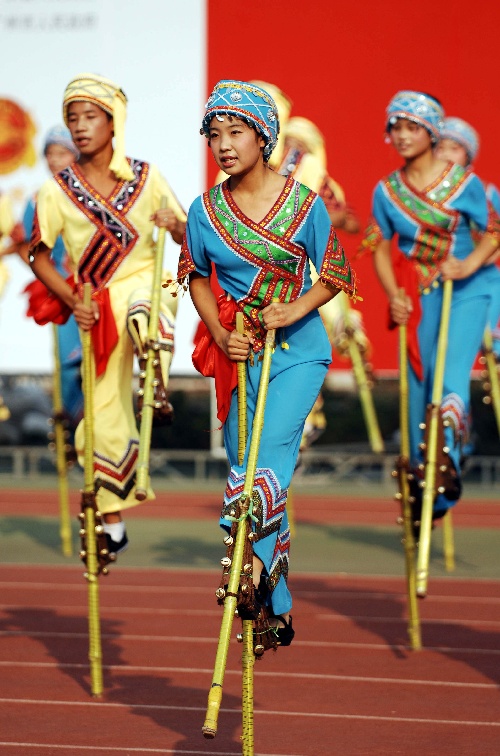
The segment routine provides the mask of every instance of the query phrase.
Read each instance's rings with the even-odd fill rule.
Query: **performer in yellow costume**
[[[324,136],[313,122],[303,117],[295,116],[286,120],[283,128],[284,146],[281,163],[276,169],[281,175],[292,176],[318,193],[324,202],[333,226],[349,233],[357,233],[359,229],[359,221],[353,210],[347,205],[344,190],[328,173]],[[360,312],[351,308],[344,298],[345,294],[341,293],[320,308],[321,316],[333,347],[342,358],[349,358],[349,349],[346,334],[345,311],[349,312],[349,324],[362,355],[369,354],[370,345],[364,329],[362,316]],[[310,446],[326,428],[326,420],[323,410],[323,398],[321,392],[306,422],[301,446],[302,450]],[[312,281],[317,280],[317,272],[311,268]]]
[[[0,297],[9,278],[8,269],[2,259],[16,250],[18,244],[22,237],[22,228],[21,224],[15,222],[14,214],[12,204],[9,195],[0,192]]]
[[[72,311],[82,330],[91,330],[96,367],[96,383],[94,393],[94,439],[95,485],[98,509],[102,512],[110,553],[118,553],[126,548],[128,541],[120,511],[139,504],[135,497],[135,472],[138,450],[138,435],[132,400],[132,375],[134,348],[141,355],[146,337],[154,266],[154,224],[167,228],[176,242],[180,244],[184,232],[186,216],[169,186],[156,167],[143,161],[125,157],[124,130],[127,98],[119,86],[108,79],[92,74],[81,74],[70,82],[64,94],[63,118],[80,153],[78,161],[54,176],[43,185],[38,195],[30,247],[30,261],[34,273],[52,293],[60,312],[39,321],[62,319]],[[173,350],[175,300],[166,292],[161,308],[159,334],[162,357]],[[49,255],[60,233],[75,273],[66,281],[54,268]],[[92,308],[83,306],[82,291],[85,282],[92,284]],[[83,426],[82,422],[76,432],[75,443],[81,462],[83,458]],[[162,195],[167,197],[168,209],[159,209]],[[155,498],[150,489],[147,498]]]
[[[295,179],[307,185],[319,194],[325,203],[332,223],[335,228],[343,230],[348,233],[358,233],[360,225],[358,219],[352,208],[347,204],[344,189],[327,173],[327,161],[324,136],[313,122],[306,118],[298,116],[293,116],[286,121],[283,132],[284,140],[284,151],[281,164],[276,170],[283,175],[293,175]]]

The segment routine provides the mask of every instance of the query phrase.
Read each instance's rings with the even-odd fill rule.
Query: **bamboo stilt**
[[[253,622],[249,620],[242,620],[242,638],[243,642],[242,661],[242,750],[243,756],[253,756],[254,750],[253,707],[253,670],[255,658],[253,650]],[[237,362],[238,386],[238,461],[241,466],[244,460],[247,440],[247,406],[246,383],[246,362]],[[237,311],[236,318],[236,329],[239,333],[244,334],[244,324],[243,313]]]
[[[224,608],[211,688],[209,692],[206,716],[202,732],[205,737],[211,739],[216,736],[218,715],[222,697],[222,691],[233,620],[237,602],[237,594],[240,578],[247,526],[246,521],[251,503],[261,436],[264,423],[264,416],[270,372],[272,354],[274,347],[275,331],[271,330],[267,332],[258,393],[247,460],[245,483],[239,503],[239,521],[227,593],[224,602]]]
[[[500,436],[500,382],[495,355],[493,349],[493,340],[491,330],[487,325],[483,337],[484,352],[482,360],[486,365],[490,386],[490,395],[498,431]],[[483,401],[486,401],[486,397]]]
[[[64,409],[62,395],[61,367],[58,340],[58,326],[53,323],[53,351],[54,357],[53,388],[54,438],[58,479],[59,503],[59,510],[61,546],[63,554],[68,557],[72,555],[72,541],[71,520],[69,502],[69,490],[67,470],[66,447],[64,420]]]
[[[136,489],[135,496],[137,500],[142,501],[147,498],[149,479],[149,462],[154,409],[154,395],[155,361],[159,359],[158,328],[161,294],[161,280],[163,268],[163,262],[166,228],[159,227],[158,232],[153,277],[153,282],[148,329],[148,343],[144,387],[139,439],[138,459],[136,469]],[[164,195],[161,199],[160,208],[164,210],[167,206],[167,199]],[[165,382],[165,389],[168,376],[164,376]]]
[[[255,657],[253,649],[253,624],[252,620],[242,620],[242,627],[243,643],[242,666],[243,675],[242,688],[242,752],[243,756],[254,756],[254,722],[253,699],[253,670],[255,661]]]
[[[451,509],[449,509],[443,518],[442,524],[443,530],[443,546],[445,569],[449,572],[455,571],[455,558],[454,539],[452,515]]]
[[[413,531],[408,477],[410,453],[409,430],[409,402],[408,379],[407,330],[405,325],[399,325],[400,389],[400,459],[398,463],[398,472],[403,521],[408,607],[408,633],[411,649],[416,650],[421,650],[421,631],[419,613],[416,592],[416,568],[415,564],[416,552],[416,546]]]
[[[362,355],[358,344],[355,339],[349,316],[350,307],[347,296],[341,291],[337,296],[340,297],[340,302],[344,318],[345,326],[345,330],[348,337],[348,348],[359,393],[364,418],[368,434],[369,441],[371,448],[374,453],[380,453],[384,452],[384,442],[381,434],[370,385],[368,380]]]
[[[98,573],[99,573],[97,552],[96,531],[96,509],[94,483],[93,402],[93,388],[95,372],[93,357],[90,331],[81,330],[83,387],[84,399],[84,484],[82,502],[85,518],[85,528],[87,536],[87,569],[85,574],[88,584],[89,657],[91,681],[91,692],[94,697],[100,697],[103,691],[102,660]],[[84,286],[84,305],[91,306],[91,285],[87,283]]]
[[[429,568],[433,505],[436,492],[438,427],[440,420],[440,406],[442,398],[450,316],[453,285],[452,280],[446,280],[443,285],[443,295],[440,324],[429,421],[423,494],[420,539],[417,562],[417,595],[421,598],[426,597]]]

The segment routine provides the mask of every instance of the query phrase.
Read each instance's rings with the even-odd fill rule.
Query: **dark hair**
[[[421,92],[421,94],[423,94],[433,100],[442,108],[443,108],[443,105],[439,99],[433,95],[427,92]]]

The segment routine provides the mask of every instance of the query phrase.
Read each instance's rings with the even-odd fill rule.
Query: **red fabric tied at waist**
[[[100,315],[92,329],[91,334],[94,352],[97,378],[103,374],[106,368],[109,356],[118,342],[118,334],[114,317],[111,307],[108,288],[105,288],[93,295],[93,299],[98,303]],[[33,318],[37,324],[44,325],[51,322],[62,326],[73,312],[59,297],[51,292],[38,278],[24,288],[24,293],[28,294],[28,303],[27,316]],[[74,281],[74,276],[70,275],[65,281],[76,291],[77,287]]]
[[[58,296],[54,294],[36,277],[32,282],[27,285],[22,292],[28,294],[28,306],[26,315],[33,318],[37,324],[44,325],[51,322],[60,325],[66,323],[72,312],[72,311]],[[71,274],[66,280],[69,285],[74,289],[74,278]]]
[[[193,365],[203,376],[215,378],[215,383],[217,406],[217,417],[224,424],[230,408],[232,390],[237,386],[237,363],[229,359],[219,346],[215,342],[206,325],[201,321],[196,332],[194,341],[195,347],[192,357]],[[232,298],[228,300],[224,293],[217,298],[217,304],[219,311],[219,320],[222,326],[229,331],[233,331],[235,327],[235,318],[238,307]]]
[[[110,301],[109,288],[104,288],[93,295],[93,299],[99,305],[99,318],[93,326],[91,333],[96,369],[96,378],[104,373],[106,369],[109,357],[118,342],[118,334],[115,320]]]
[[[412,260],[407,258],[403,253],[399,252],[394,263],[394,270],[397,282],[399,287],[404,289],[405,293],[411,300],[413,306],[413,310],[410,314],[407,325],[407,344],[409,361],[418,379],[423,381],[423,368],[419,346],[417,329],[421,319],[422,310],[420,301],[419,290],[419,282],[417,272],[414,264]],[[389,328],[393,329],[398,326],[392,319],[389,312]]]

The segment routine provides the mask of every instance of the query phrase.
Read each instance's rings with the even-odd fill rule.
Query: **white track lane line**
[[[281,717],[330,719],[335,720],[341,719],[359,721],[366,721],[400,723],[405,722],[448,726],[451,725],[469,727],[485,727],[500,728],[500,721],[487,721],[432,719],[417,717],[394,717],[371,715],[348,714],[294,711],[283,711],[255,709],[254,714],[258,716],[264,716]],[[99,708],[118,709],[175,711],[199,713],[206,712],[206,707],[193,707],[166,705],[132,704],[99,702]],[[95,713],[96,703],[92,701],[82,702],[53,701],[49,700],[19,699],[0,698],[0,704],[33,705],[69,707],[91,707]],[[221,707],[220,713],[236,715],[241,717],[241,709],[226,709]]]
[[[456,681],[447,681],[419,679],[375,677],[352,675],[287,672],[279,671],[279,677],[285,679],[297,680],[296,679],[317,681],[358,682],[380,684],[427,686],[434,687],[466,688],[482,690],[498,690],[498,683],[471,683]],[[125,665],[109,665],[103,664],[102,669],[109,672],[129,673],[144,672],[166,673],[170,674],[175,673],[213,676],[213,668],[191,668],[163,666]],[[0,661],[0,668],[18,668],[68,670],[88,669],[88,664],[74,663],[67,663],[63,664],[44,662],[39,663],[11,661]],[[270,678],[275,679],[277,673],[255,670],[254,674],[256,678]],[[240,675],[242,671],[231,669],[226,669],[226,675]]]
[[[405,644],[371,643],[355,643],[328,641],[294,641],[294,647],[335,649],[333,648],[345,648],[361,650],[376,650],[385,652],[394,650],[409,651],[409,647]],[[156,636],[127,634],[110,634],[102,633],[102,639],[132,642],[185,643],[208,644],[212,645],[217,643],[217,637]],[[43,638],[78,639],[88,639],[88,633],[41,632],[9,631],[0,631],[0,638],[4,637]],[[457,654],[500,655],[500,649],[487,649],[435,646],[425,646],[422,652],[429,651],[450,654]]]

